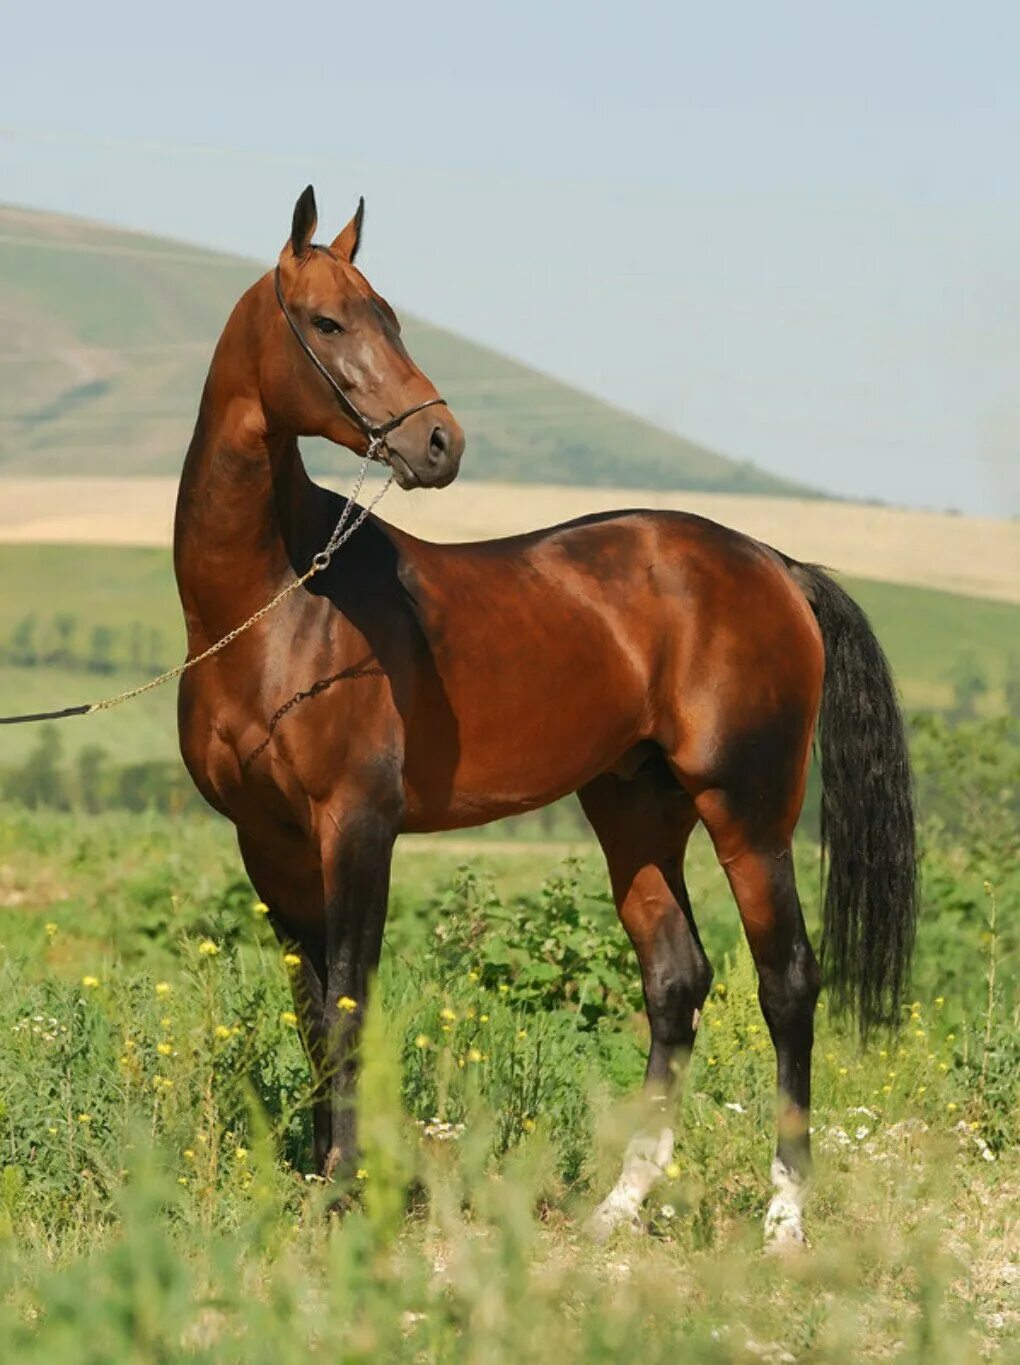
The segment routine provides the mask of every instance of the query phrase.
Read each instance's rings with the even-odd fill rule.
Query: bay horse
[[[829,859],[821,959],[839,1006],[867,1029],[896,1022],[913,939],[916,905],[914,813],[904,731],[889,668],[863,612],[831,578],[731,529],[690,514],[634,510],[595,516],[503,540],[453,545],[429,544],[372,516],[322,571],[223,651],[183,676],[179,696],[180,751],[201,793],[235,824],[243,862],[279,936],[301,959],[292,986],[314,1084],[314,1164],[327,1179],[356,1162],[355,1107],[359,1030],[383,935],[393,845],[400,832],[454,830],[537,808],[575,791],[605,853],[617,909],[640,965],[651,1039],[647,1068],[648,1118],[628,1147],[620,1180],[590,1220],[595,1235],[634,1225],[674,1143],[668,1110],[712,980],[683,877],[684,850],[697,821],[704,823],[733,892],[759,977],[759,1001],[777,1054],[778,1139],[765,1235],[775,1245],[802,1241],[801,1210],[808,1171],[812,1018],[823,975],[805,930],[790,851],[819,720],[823,837]],[[397,316],[356,267],[363,206],[328,247],[313,245],[316,207],[310,186],[298,201],[280,263],[240,298],[215,350],[181,481],[175,524],[175,565],[191,657],[208,648],[304,570],[327,541],[346,501],[307,477],[296,439],[311,434],[388,461],[401,487],[442,487],[457,475],[464,433],[402,344]]]

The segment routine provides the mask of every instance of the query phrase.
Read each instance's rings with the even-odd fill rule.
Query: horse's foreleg
[[[378,965],[388,900],[390,871],[395,834],[394,823],[375,811],[345,812],[323,843],[323,874],[325,897],[325,979],[322,1017],[329,1112],[330,1140],[321,1174],[330,1178],[339,1171],[352,1175],[357,1163],[356,1092],[359,1067],[358,1049],[370,980]]]

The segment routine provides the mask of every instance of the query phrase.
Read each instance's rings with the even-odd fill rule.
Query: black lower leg
[[[669,1091],[691,1055],[702,1008],[710,987],[713,974],[694,923],[686,887],[678,870],[671,869],[667,879],[682,913],[666,914],[661,920],[652,945],[642,956],[642,979],[651,1035],[651,1043],[646,1073],[646,1085],[660,1091]]]
[[[356,1093],[359,1066],[358,1049],[370,979],[378,964],[387,907],[390,868],[394,838],[392,826],[374,814],[345,819],[343,840],[338,842],[326,879],[326,974],[323,1019],[329,1090],[330,1141],[324,1174],[331,1177],[337,1169],[352,1172],[357,1160]]]
[[[779,1110],[777,1157],[787,1170],[801,1180],[806,1179],[810,1168],[810,1144],[809,1133],[814,1012],[820,985],[820,975],[817,963],[801,923],[787,962],[780,968],[767,963],[759,966],[759,1001],[776,1051]]]

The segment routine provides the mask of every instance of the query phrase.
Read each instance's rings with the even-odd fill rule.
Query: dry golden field
[[[820,562],[853,576],[923,587],[1020,604],[1020,522],[846,503],[738,495],[470,482],[462,481],[441,492],[402,493],[392,490],[380,509],[385,518],[423,537],[446,542],[507,535],[596,511],[637,506],[688,510],[736,527],[802,560]],[[168,478],[98,478],[0,479],[0,543],[81,543],[161,546],[170,542],[176,480]]]

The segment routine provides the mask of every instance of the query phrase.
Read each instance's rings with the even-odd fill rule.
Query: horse
[[[323,1178],[340,1181],[358,1160],[355,1107],[360,1029],[383,938],[393,846],[400,833],[461,829],[534,809],[576,792],[604,853],[617,911],[637,955],[650,1034],[643,1117],[627,1148],[619,1181],[589,1219],[595,1237],[640,1223],[641,1207],[670,1159],[674,1140],[670,1112],[712,980],[683,876],[685,847],[701,821],[732,890],[758,975],[760,1005],[776,1053],[778,1131],[765,1233],[770,1246],[799,1244],[810,1163],[809,1120],[814,1009],[825,972],[836,1006],[867,1031],[896,1022],[911,954],[917,906],[914,811],[904,728],[889,667],[863,611],[829,575],[722,525],[685,513],[630,510],[592,516],[505,539],[461,544],[429,544],[371,515],[318,572],[220,652],[183,676],[179,692],[180,753],[201,794],[235,825],[242,861],[280,940],[299,958],[291,983],[313,1083],[313,1163]],[[310,566],[349,504],[308,478],[297,439],[313,435],[388,463],[399,487],[442,487],[456,477],[465,443],[462,428],[402,344],[397,315],[356,266],[364,203],[329,246],[313,244],[317,214],[311,186],[299,197],[279,263],[240,298],[214,351],[179,489],[173,552],[190,658],[206,650]],[[822,836],[829,864],[819,965],[806,932],[791,853],[817,727],[822,784]]]

